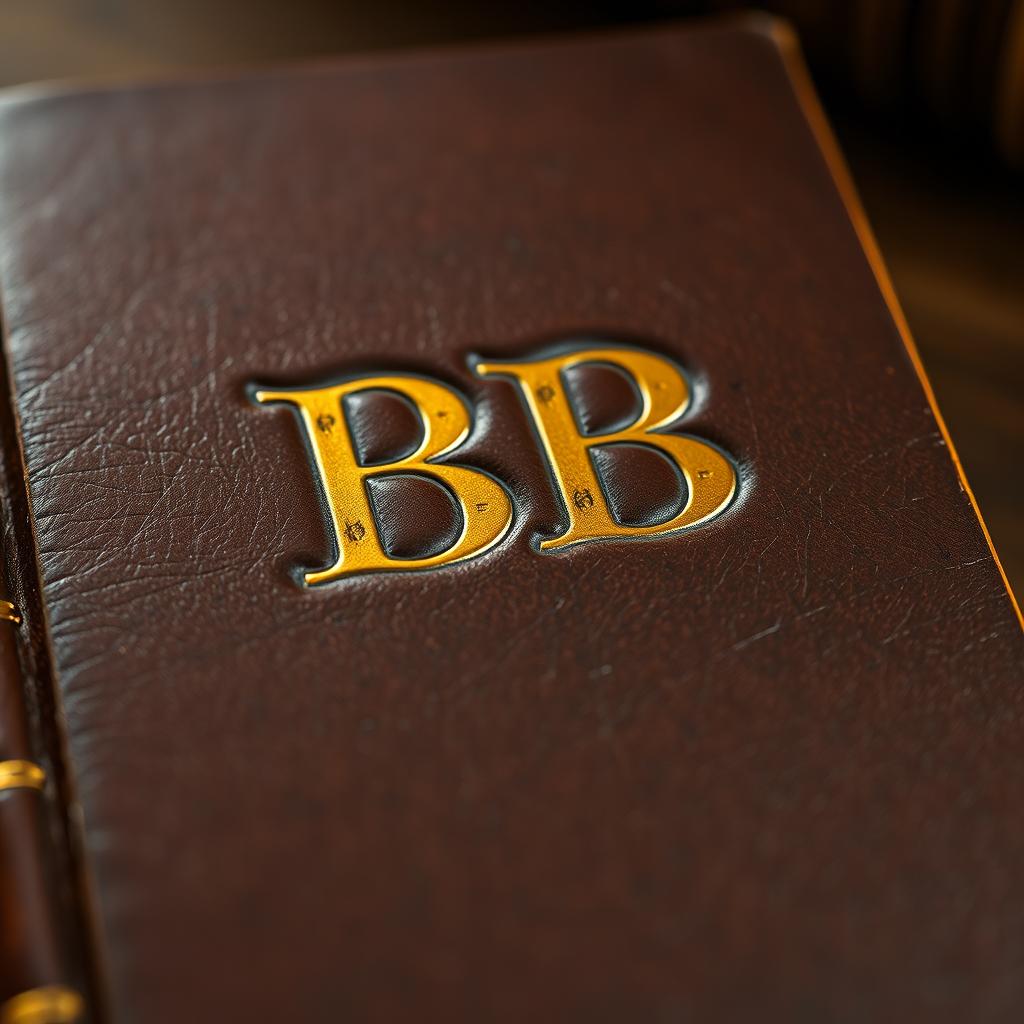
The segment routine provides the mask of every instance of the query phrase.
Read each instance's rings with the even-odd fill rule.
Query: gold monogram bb
[[[258,403],[287,403],[295,409],[312,453],[314,469],[325,498],[328,522],[336,556],[331,566],[304,572],[305,584],[315,585],[366,572],[425,570],[478,556],[501,542],[514,520],[513,501],[503,485],[484,471],[438,460],[455,452],[470,433],[471,417],[467,401],[447,384],[420,376],[389,373],[358,377],[327,386],[282,389],[256,388],[253,396]],[[506,378],[517,386],[540,441],[566,515],[562,533],[540,540],[540,551],[552,551],[590,540],[660,537],[704,524],[727,508],[737,489],[737,475],[730,460],[711,444],[695,437],[663,432],[685,413],[691,400],[688,384],[680,370],[665,357],[637,348],[605,344],[513,361],[472,360],[472,368],[482,377]],[[449,491],[462,524],[455,538],[445,549],[422,557],[395,557],[384,545],[368,488],[371,479],[410,474],[431,479]],[[616,520],[591,453],[615,444],[651,448],[670,460],[685,481],[686,493],[680,507],[659,522],[631,526]],[[412,405],[423,432],[414,452],[392,461],[367,465],[361,460],[344,409],[345,399],[366,392],[394,392]],[[631,422],[599,434],[582,431],[566,382],[566,372],[590,364],[609,366],[626,376],[639,396],[639,410]]]

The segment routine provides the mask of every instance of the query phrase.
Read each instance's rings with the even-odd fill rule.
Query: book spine
[[[88,977],[83,907],[71,838],[67,779],[63,778],[60,733],[41,601],[28,498],[9,387],[6,359],[0,360],[0,1024],[68,1024],[89,1019],[85,995]]]

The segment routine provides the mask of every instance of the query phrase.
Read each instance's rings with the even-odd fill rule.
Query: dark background
[[[815,77],[860,191],[953,437],[1010,578],[1019,594],[1024,588],[1024,167],[1024,0],[781,0],[761,5],[789,16],[801,34]],[[0,0],[0,85],[54,78],[153,75],[181,68],[218,67],[518,34],[587,29],[757,5],[720,2],[437,4],[407,2],[331,3],[318,0]]]

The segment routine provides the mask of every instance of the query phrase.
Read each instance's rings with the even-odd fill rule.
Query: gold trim
[[[44,770],[28,760],[10,760],[0,761],[0,790],[23,788],[39,790],[43,787],[46,777]]]
[[[0,600],[0,620],[4,620],[9,621],[15,624],[20,624],[21,617],[17,610],[16,606],[11,602],[4,600]]]
[[[22,992],[6,1002],[0,1010],[0,1024],[71,1024],[79,1020],[84,1010],[84,1002],[81,996],[72,989],[62,986],[47,986]]]
[[[835,183],[924,392],[964,490],[971,504],[1022,630],[1024,630],[1024,616],[1005,572],[938,405],[882,256],[842,153],[818,99],[795,33],[785,21],[767,18],[769,32],[779,47],[796,97]]]

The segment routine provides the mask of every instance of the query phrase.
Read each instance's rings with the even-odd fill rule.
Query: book
[[[0,105],[0,287],[5,335],[2,467],[4,534],[2,815],[5,1021],[464,1020],[1006,1020],[1023,1005],[1024,863],[1020,620],[790,32],[773,20],[673,24],[629,32],[401,54],[158,83],[13,92]]]

